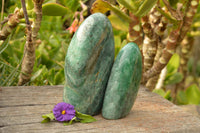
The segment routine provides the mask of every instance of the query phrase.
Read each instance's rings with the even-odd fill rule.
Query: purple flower
[[[63,102],[60,102],[62,103],[58,103],[57,106],[56,104],[53,110],[53,113],[57,121],[69,121],[73,118],[75,117],[75,110],[73,105]]]

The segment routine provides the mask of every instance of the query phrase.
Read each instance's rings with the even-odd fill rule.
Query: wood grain
[[[132,109],[132,110],[128,116],[122,119],[116,120],[108,120],[104,119],[101,115],[95,116],[97,122],[86,124],[77,123],[69,126],[63,126],[63,124],[58,122],[54,122],[43,124],[39,123],[42,121],[42,115],[50,112],[53,108],[55,104],[62,101],[63,86],[44,86],[40,87],[33,86],[29,87],[2,87],[0,93],[0,133],[39,133],[41,132],[58,133],[66,132],[83,133],[91,132],[96,133],[109,133],[119,133],[123,132],[127,133],[140,132],[180,132],[180,133],[185,132],[200,132],[200,119],[192,114],[185,112],[182,109],[166,100],[156,94],[150,92],[145,88],[141,86],[135,104]]]

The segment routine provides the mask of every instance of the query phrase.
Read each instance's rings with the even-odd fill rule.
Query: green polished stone
[[[108,85],[106,89],[103,105],[102,114],[104,118],[109,119],[117,119],[127,116],[130,111],[133,105],[137,95],[141,78],[142,72],[142,57],[140,51],[138,47],[135,43],[129,43],[124,47],[122,49],[117,56],[114,64],[112,68],[111,74],[109,78]]]
[[[68,49],[65,60],[65,75],[66,83],[64,89],[64,93],[63,97],[64,101],[71,104],[75,106],[75,109],[82,113],[93,115],[99,114],[102,108],[104,94],[114,60],[114,40],[112,28],[110,21],[108,20],[106,16],[100,13],[96,13],[88,17],[81,25],[77,31],[74,35]]]

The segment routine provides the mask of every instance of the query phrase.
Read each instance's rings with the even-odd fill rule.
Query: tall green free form
[[[66,83],[64,89],[64,94],[63,98],[65,102],[69,103],[75,106],[75,107],[79,112],[91,115],[95,115],[100,113],[102,107],[103,99],[107,83],[113,63],[114,59],[114,39],[112,30],[112,26],[110,22],[105,15],[100,13],[96,13],[88,17],[81,25],[73,37],[67,52],[65,60],[65,75]]]

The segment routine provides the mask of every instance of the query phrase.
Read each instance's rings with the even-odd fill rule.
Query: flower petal
[[[67,103],[61,102],[62,103],[58,103],[57,106],[56,104],[53,110],[53,113],[57,121],[68,121],[75,117],[75,110],[73,105]],[[62,111],[65,110],[65,114],[62,114]]]

